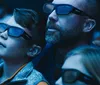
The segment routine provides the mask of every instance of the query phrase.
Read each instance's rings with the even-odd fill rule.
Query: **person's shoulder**
[[[42,81],[40,80],[45,80],[44,76],[41,74],[43,73],[41,73],[35,69],[33,69],[31,76],[37,80]]]
[[[33,75],[39,77],[39,76],[42,77],[43,76],[42,73],[41,73],[35,69],[34,68],[31,75]]]
[[[42,74],[43,73],[41,73],[35,69],[33,69],[33,70],[29,76],[29,79],[33,79],[31,81],[35,82],[36,84],[37,85],[37,84],[40,85],[49,85],[47,81]]]

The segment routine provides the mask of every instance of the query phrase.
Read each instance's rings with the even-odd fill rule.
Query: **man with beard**
[[[60,74],[59,69],[61,68],[64,58],[65,54],[70,50],[71,50],[76,47],[80,45],[84,45],[89,44],[90,38],[91,40],[91,35],[93,31],[93,29],[96,25],[97,6],[97,1],[95,0],[53,0],[53,2],[51,3],[47,3],[43,5],[44,12],[49,14],[47,22],[46,31],[46,36],[45,38],[47,43],[51,43],[55,45],[57,47],[56,49],[56,53],[55,60],[57,72],[56,73],[56,80]],[[54,60],[49,60],[49,62],[53,63]],[[51,75],[53,75],[54,75],[53,72],[50,74],[50,72],[47,72]],[[51,67],[48,67],[48,64],[46,64],[49,69],[51,68],[53,70]],[[51,58],[52,59],[53,59],[52,56],[47,56]],[[47,68],[46,69],[47,71]]]

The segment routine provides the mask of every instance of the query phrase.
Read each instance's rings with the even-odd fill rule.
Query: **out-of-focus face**
[[[51,42],[55,43],[60,41],[61,40],[67,40],[65,39],[71,38],[77,36],[82,32],[84,31],[82,30],[84,26],[84,22],[85,20],[84,16],[76,15],[78,14],[71,13],[67,15],[60,15],[56,14],[56,12],[54,9],[51,14],[48,16],[47,25],[46,38],[45,38],[47,42]],[[51,3],[56,4],[68,4],[73,6],[83,11],[86,9],[84,8],[86,3],[85,0],[55,0]]]
[[[29,46],[30,48],[28,41],[29,43],[29,41],[25,39],[21,36],[19,37],[15,37],[8,35],[8,30],[5,31],[1,33],[0,34],[0,57],[4,58],[5,59],[10,59],[14,60],[12,59],[20,60],[25,58],[23,57],[25,57],[28,50],[29,50]],[[31,36],[28,30],[25,29],[27,28],[24,28],[18,24],[16,22],[13,16],[6,22],[4,23],[7,24],[7,25],[17,27],[24,30],[27,34]],[[10,32],[12,33],[11,30]],[[17,33],[18,35],[18,30]]]
[[[88,76],[91,77],[91,75],[87,72],[87,70],[85,69],[84,65],[83,65],[81,60],[82,58],[81,58],[82,56],[81,55],[74,55],[69,57],[68,59],[67,58],[62,67],[62,71],[64,69],[68,70],[68,69],[75,69],[75,70],[78,70],[80,72],[86,75],[86,76],[83,77],[85,77]],[[56,81],[56,85],[89,85],[85,83],[83,81],[77,80],[72,83],[65,83],[63,82],[62,77],[59,78],[58,80]],[[75,74],[74,72],[76,71],[68,72],[69,77],[67,75],[68,79],[73,79],[73,76],[72,76],[73,73]],[[72,72],[73,72],[73,73]],[[67,74],[67,73],[66,74]]]

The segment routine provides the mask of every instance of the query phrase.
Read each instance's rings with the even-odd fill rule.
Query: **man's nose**
[[[0,37],[6,40],[7,40],[8,37],[7,30],[5,31],[1,33],[0,32]]]
[[[48,16],[50,17],[48,17],[50,21],[55,22],[59,21],[58,20],[58,17],[55,10]]]

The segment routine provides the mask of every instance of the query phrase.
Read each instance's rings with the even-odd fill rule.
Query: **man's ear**
[[[84,27],[83,32],[89,32],[95,27],[96,23],[97,22],[93,19],[88,19],[90,18],[86,19],[85,24],[84,22]]]
[[[33,45],[29,50],[27,53],[27,55],[31,57],[35,57],[37,55],[41,52],[41,47],[36,45]]]

